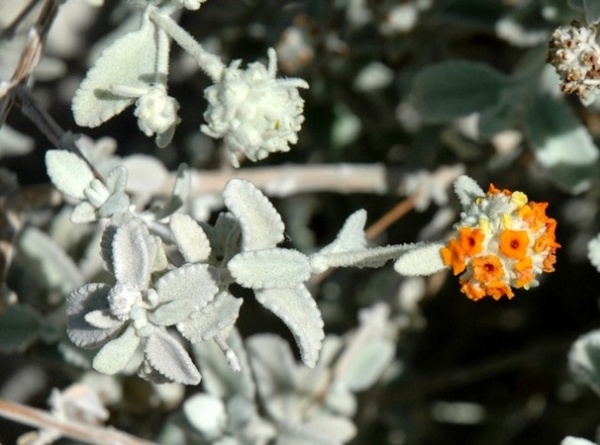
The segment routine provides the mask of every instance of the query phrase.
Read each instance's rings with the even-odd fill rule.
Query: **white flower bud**
[[[249,159],[254,161],[265,158],[272,152],[289,151],[289,143],[297,143],[297,134],[304,119],[302,112],[304,103],[298,92],[298,88],[308,88],[308,84],[303,79],[276,79],[276,52],[270,48],[268,67],[258,62],[250,64],[246,70],[239,69],[240,61],[235,61],[224,71],[220,81],[205,90],[205,96],[209,103],[208,109],[203,116],[208,123],[200,128],[206,134],[215,138],[224,138],[232,165],[239,166],[237,154],[243,154]]]
[[[137,286],[127,283],[120,284],[117,284],[113,287],[111,289],[108,296],[109,307],[112,315],[119,320],[125,320],[129,318],[129,313],[134,304],[141,300],[141,293]]]
[[[177,113],[179,109],[179,104],[176,99],[167,95],[166,91],[163,87],[157,86],[151,88],[136,101],[136,108],[134,113],[138,118],[138,125],[141,131],[148,136],[157,135],[157,144],[162,147],[166,146],[170,142],[176,126],[180,121]]]

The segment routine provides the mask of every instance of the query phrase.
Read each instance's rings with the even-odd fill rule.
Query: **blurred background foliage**
[[[599,326],[600,274],[586,259],[586,243],[600,230],[597,141],[600,136],[600,104],[584,107],[574,98],[560,94],[557,77],[545,62],[548,38],[555,28],[583,16],[561,0],[294,0],[208,0],[199,12],[183,12],[179,23],[208,48],[222,55],[223,60],[264,60],[268,47],[277,48],[281,75],[305,78],[311,87],[303,93],[306,120],[298,143],[289,153],[277,154],[257,164],[377,163],[407,172],[432,171],[442,165],[463,164],[479,184],[524,191],[531,200],[550,202],[548,214],[558,220],[559,251],[556,272],[545,277],[539,288],[517,291],[514,300],[469,302],[451,275],[437,276],[426,280],[401,278],[389,265],[379,270],[336,270],[312,288],[324,316],[327,332],[343,334],[356,325],[357,311],[378,301],[389,302],[400,330],[394,374],[359,396],[358,433],[352,444],[428,445],[441,444],[558,444],[567,434],[593,439],[600,421],[600,399],[587,387],[575,381],[567,369],[567,353],[575,338]],[[80,264],[93,231],[82,227],[67,241],[57,228],[68,223],[55,202],[32,197],[48,197],[42,155],[50,146],[33,126],[14,109],[6,123],[29,139],[30,153],[13,155],[0,143],[0,165],[16,175],[25,204],[20,214],[25,227],[15,242],[17,251],[6,281],[24,304],[0,314],[0,395],[43,407],[50,387],[61,387],[81,377],[80,369],[65,361],[62,299],[78,282],[52,281],[26,245],[47,240],[36,228],[49,235]],[[71,96],[98,51],[97,43],[127,19],[128,10],[119,2],[108,1],[101,9],[89,8],[77,0],[68,0],[63,7],[67,25],[53,29],[47,52],[56,72],[38,79],[33,91],[61,126],[97,138],[109,135],[117,140],[119,157],[141,152],[158,158],[172,171],[183,161],[198,170],[222,169],[224,164],[219,144],[199,133],[208,79],[192,67],[181,50],[173,45],[170,94],[180,100],[182,121],[171,147],[160,151],[138,129],[132,113],[126,112],[97,129],[76,129],[70,110]],[[291,196],[273,200],[285,219],[290,245],[306,252],[330,242],[346,217],[358,208],[366,208],[371,223],[401,200],[397,195],[335,194],[326,192]],[[123,396],[111,409],[113,425],[144,437],[154,436],[173,408],[155,394],[156,389],[134,377],[122,377]],[[375,240],[380,244],[395,244],[445,236],[448,225],[429,232],[423,231],[442,210],[459,208],[450,192],[450,204],[410,212]],[[251,302],[243,306],[239,327],[243,336],[259,332],[273,332],[290,337],[282,325]],[[26,429],[4,421],[0,425],[0,441],[11,444]],[[77,38],[70,52],[64,51],[66,40]],[[199,389],[186,388],[188,396]]]

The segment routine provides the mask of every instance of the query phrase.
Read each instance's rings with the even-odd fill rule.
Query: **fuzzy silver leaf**
[[[73,223],[79,224],[83,224],[92,222],[97,220],[96,208],[87,201],[83,201],[74,208],[70,218]]]
[[[223,193],[224,201],[228,209],[238,220],[242,229],[242,250],[253,250],[271,248],[284,240],[284,225],[280,215],[264,194],[249,181],[237,179],[233,179],[227,183]]]
[[[31,225],[23,229],[18,240],[17,248],[20,254],[21,259],[29,274],[37,276],[37,278],[47,289],[56,290],[65,294],[84,283],[84,278],[78,267],[73,260],[54,239],[45,233]]]
[[[303,284],[294,288],[280,289],[263,289],[255,292],[257,301],[280,318],[288,327],[292,333],[299,348],[302,361],[309,367],[314,367],[318,359],[324,336],[324,324],[318,306],[308,290]]]
[[[109,310],[93,310],[85,314],[84,318],[87,323],[95,328],[107,330],[111,329],[114,331],[121,326],[122,322],[117,319],[112,317]]]
[[[169,224],[175,243],[186,261],[191,263],[198,262],[202,262],[208,260],[211,252],[211,247],[208,238],[203,230],[195,220],[186,214],[178,213],[174,213],[170,219]]]
[[[367,213],[364,209],[360,209],[349,216],[346,220],[342,228],[339,232],[334,241],[320,250],[319,254],[325,254],[348,251],[363,250],[367,245],[367,240],[364,232],[364,228],[367,217]]]
[[[141,289],[146,288],[149,280],[154,258],[151,254],[155,254],[155,247],[156,240],[150,235],[146,226],[140,221],[136,219],[132,219],[116,230],[112,244],[112,258],[114,274],[118,282],[134,284]]]
[[[467,207],[471,206],[474,201],[478,197],[486,196],[483,190],[475,180],[470,177],[466,175],[461,175],[455,180],[454,185],[454,190],[457,196],[462,207]]]
[[[163,326],[170,326],[175,324],[188,317],[194,309],[195,305],[191,299],[187,298],[180,298],[176,300],[169,301],[148,314],[149,321],[156,325]]]
[[[183,298],[188,298],[193,302],[195,310],[199,310],[206,306],[216,295],[218,291],[217,285],[211,273],[212,268],[207,265],[201,264],[187,264],[169,272],[157,280],[155,287],[161,302],[173,301]]]
[[[91,312],[97,311],[109,311],[107,298],[110,286],[99,283],[91,283],[74,290],[67,296],[67,333],[71,341],[79,347],[94,348],[102,344],[116,332],[117,328],[109,329],[100,329],[90,324],[86,319],[86,315]]]
[[[104,374],[113,375],[123,370],[134,356],[136,350],[139,345],[141,340],[137,335],[133,326],[130,326],[118,337],[110,341],[101,348],[94,358],[92,365],[95,370]]]
[[[75,154],[65,150],[48,150],[46,154],[45,159],[48,174],[53,184],[62,192],[77,199],[83,200],[85,198],[84,191],[89,185],[94,178],[93,172],[85,161]]]
[[[177,324],[177,328],[186,339],[193,343],[209,340],[216,335],[232,326],[238,317],[240,308],[242,304],[242,299],[234,298],[229,292],[220,292],[210,303],[200,311],[195,312],[190,315],[188,319],[184,320]]]
[[[189,356],[181,344],[165,331],[157,330],[148,338],[144,352],[148,363],[157,371],[162,375],[171,381],[188,385],[197,385],[201,379],[201,375]]]
[[[388,365],[392,362],[395,352],[395,344],[391,340],[381,338],[373,339],[365,344],[339,376],[339,381],[344,383],[352,392],[357,392],[365,390],[372,386]]]
[[[114,94],[113,87],[122,85],[132,89],[145,90],[152,83],[161,79],[166,79],[167,72],[156,73],[156,66],[168,66],[168,36],[147,18],[143,18],[141,29],[129,33],[117,40],[103,51],[101,55],[86,75],[75,95],[72,106],[75,120],[78,125],[88,127],[96,127],[118,114],[136,101],[137,97],[121,96]]]
[[[440,252],[440,249],[445,245],[442,243],[427,243],[416,245],[410,250],[402,255],[394,264],[394,268],[399,274],[407,276],[427,276],[438,272],[448,267],[443,262]]]
[[[409,244],[407,245],[400,245],[380,247],[363,248],[359,250],[355,250],[331,252],[324,253],[320,251],[310,256],[310,262],[313,273],[321,273],[332,267],[355,267],[359,268],[370,267],[380,267],[388,261],[397,258],[402,253],[412,248],[415,245]]]
[[[302,253],[295,250],[276,248],[263,250],[251,251],[240,253],[230,260],[227,266],[236,282],[244,287],[256,289],[271,288],[291,288],[310,279],[311,269],[308,257]]]

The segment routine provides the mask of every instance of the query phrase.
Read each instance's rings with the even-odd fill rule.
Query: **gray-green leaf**
[[[294,336],[299,348],[302,361],[311,368],[316,365],[324,336],[323,328],[324,324],[318,306],[309,292],[303,284],[291,289],[267,289],[255,291],[257,301],[276,315],[286,324]]]
[[[181,334],[192,343],[208,340],[233,325],[238,316],[240,308],[242,304],[242,299],[235,298],[227,292],[221,292],[204,308],[191,314],[188,319],[184,320],[176,325]]]
[[[171,301],[183,298],[190,299],[193,303],[196,310],[202,309],[214,298],[218,291],[218,287],[211,273],[212,269],[208,265],[200,264],[188,264],[168,272],[157,281],[155,286],[161,302]]]
[[[84,191],[94,178],[93,172],[85,161],[75,154],[65,150],[50,150],[46,152],[45,160],[48,174],[53,184],[62,192],[68,195],[81,200],[85,198]]]
[[[239,221],[243,233],[242,246],[243,250],[255,250],[273,247],[284,240],[284,225],[280,215],[264,194],[249,181],[234,179],[228,182],[223,192],[225,204],[230,211]]]
[[[130,326],[118,337],[112,340],[102,347],[93,360],[93,368],[99,372],[106,374],[113,375],[123,370],[134,355],[135,352],[141,340],[137,335],[133,326]]]
[[[549,96],[540,96],[534,101],[524,115],[523,121],[525,132],[531,142],[535,156],[538,162],[546,168],[552,180],[559,186],[572,193],[580,193],[588,189],[593,181],[598,178],[600,169],[598,168],[599,152],[588,131],[578,120],[564,103]]]
[[[205,261],[209,258],[211,251],[211,247],[208,239],[205,233],[198,223],[192,218],[186,214],[176,213],[171,216],[169,224],[175,243],[186,261],[192,263]]]
[[[112,258],[114,274],[118,282],[134,284],[139,288],[143,289],[147,287],[153,263],[155,251],[155,247],[156,240],[150,235],[146,226],[140,221],[136,219],[132,219],[116,229],[112,243]]]
[[[104,50],[92,69],[86,75],[75,95],[72,107],[76,123],[81,126],[96,127],[116,115],[135,102],[136,98],[120,96],[113,93],[110,88],[120,85],[143,89],[158,80],[165,81],[167,72],[156,73],[156,67],[166,67],[168,58],[168,39],[165,33],[161,30],[148,19],[143,17],[143,23],[139,30],[131,32],[120,38]]]
[[[40,314],[32,308],[26,305],[17,304],[7,307],[0,315],[0,351],[4,353],[20,353],[26,350],[38,337],[42,324],[42,318]]]
[[[417,74],[414,83],[412,93],[413,100],[425,121],[432,123],[442,123],[449,122],[456,118],[475,112],[480,112],[497,103],[504,88],[510,84],[508,78],[488,65],[464,61],[450,61],[425,68]]]
[[[93,326],[86,320],[86,316],[89,312],[110,310],[107,298],[110,286],[99,283],[90,283],[71,292],[67,298],[67,333],[71,341],[77,346],[91,348],[97,347],[102,344],[116,332],[117,328],[109,329],[100,329]]]
[[[188,385],[197,385],[201,379],[201,375],[182,345],[167,333],[157,329],[154,334],[148,338],[144,352],[147,359],[151,366],[161,374],[172,381]]]
[[[284,288],[293,287],[310,279],[311,268],[308,257],[300,252],[293,250],[277,248],[263,250],[251,251],[240,253],[230,260],[227,266],[236,282],[242,286],[255,289],[270,288]]]

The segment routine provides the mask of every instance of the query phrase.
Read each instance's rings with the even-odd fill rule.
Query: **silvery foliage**
[[[246,69],[240,69],[241,60],[236,60],[227,66],[215,55],[208,52],[169,16],[184,7],[193,10],[199,9],[204,0],[173,0],[160,2],[132,2],[142,10],[139,28],[122,36],[105,48],[77,90],[72,105],[75,121],[80,126],[97,127],[134,104],[140,130],[148,136],[156,136],[155,141],[159,147],[165,147],[171,142],[180,119],[178,115],[179,102],[168,94],[170,37],[174,40],[198,62],[199,66],[210,78],[214,84],[205,90],[208,107],[204,114],[207,123],[201,126],[202,132],[214,138],[223,138],[231,163],[236,167],[240,166],[238,156],[245,156],[252,161],[266,158],[272,152],[290,150],[290,144],[297,143],[297,135],[303,121],[303,101],[298,92],[298,88],[309,88],[303,79],[287,78],[276,78],[277,58],[273,48],[268,51],[268,65],[258,62],[250,63]]]
[[[332,335],[325,339],[322,357],[314,369],[296,365],[290,346],[278,336],[269,334],[255,335],[247,339],[245,351],[238,335],[231,335],[231,344],[243,364],[241,374],[236,375],[222,365],[218,349],[214,344],[204,343],[195,345],[194,350],[203,373],[205,392],[194,395],[184,402],[183,410],[186,421],[206,441],[214,444],[243,445],[263,445],[275,439],[279,445],[296,444],[334,445],[347,442],[356,435],[356,427],[351,420],[356,411],[357,401],[354,393],[367,389],[380,379],[384,371],[394,359],[395,341],[386,330],[389,325],[389,307],[380,303],[361,312],[359,327],[343,339]]]
[[[68,336],[79,347],[100,348],[93,361],[93,367],[102,373],[113,374],[132,368],[147,379],[196,384],[201,380],[200,374],[178,339],[180,335],[193,344],[213,340],[222,349],[232,369],[240,369],[239,359],[226,343],[227,335],[237,319],[242,300],[233,296],[228,289],[234,283],[253,290],[258,302],[283,320],[294,336],[303,362],[311,368],[316,365],[324,336],[323,323],[320,312],[305,284],[313,274],[322,272],[330,267],[378,267],[405,250],[408,246],[369,247],[363,229],[367,212],[361,210],[350,216],[335,240],[320,251],[308,256],[296,250],[278,247],[285,237],[282,219],[268,199],[247,180],[232,180],[224,187],[223,198],[228,211],[221,213],[214,225],[200,224],[184,213],[174,213],[185,200],[189,177],[181,170],[172,198],[163,206],[152,213],[137,214],[126,192],[127,169],[121,165],[113,168],[106,178],[96,177],[89,164],[71,152],[50,149],[45,158],[51,180],[61,192],[79,202],[72,212],[71,219],[76,222],[108,220],[102,233],[101,254],[105,268],[114,278],[114,284],[89,283],[75,289],[68,297]],[[175,248],[183,261],[172,260]]]

